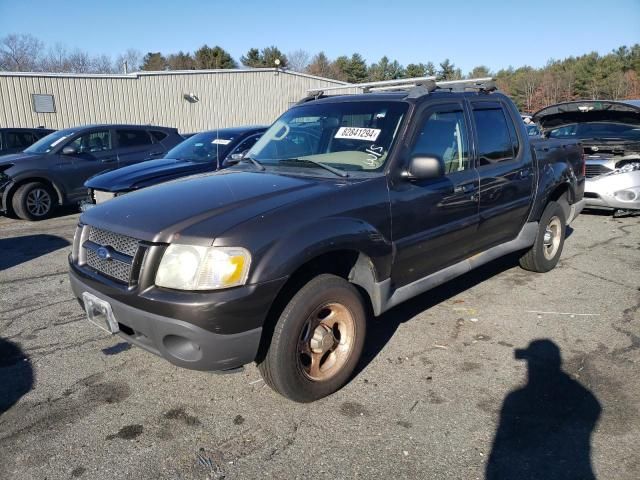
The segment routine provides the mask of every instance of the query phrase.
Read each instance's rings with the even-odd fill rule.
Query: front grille
[[[589,178],[593,177],[612,171],[612,170],[603,165],[591,165],[587,164],[586,167],[586,177]]]
[[[124,283],[131,284],[132,280],[131,276],[132,270],[133,260],[138,250],[139,244],[137,239],[127,236],[89,226],[89,230],[87,238],[83,245],[86,255],[86,265],[91,268],[100,273]],[[100,247],[108,247],[109,251],[115,252],[108,258],[102,258],[98,255]]]
[[[97,244],[104,246],[109,246],[118,252],[128,256],[133,257],[138,249],[138,240],[134,238],[127,236],[103,230],[93,227],[89,227],[90,229],[88,239],[89,240]]]
[[[98,257],[98,256],[93,250],[87,249],[87,265],[88,265],[99,272],[122,282],[129,283],[131,271],[131,264],[124,263],[113,259],[108,260],[104,260]]]

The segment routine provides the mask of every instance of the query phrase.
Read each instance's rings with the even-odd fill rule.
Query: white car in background
[[[533,115],[532,120],[541,126],[543,135],[550,138],[579,139],[582,144],[586,162],[586,180],[584,197],[587,207],[612,209],[618,214],[640,214],[640,100],[590,100],[561,103],[544,108]]]

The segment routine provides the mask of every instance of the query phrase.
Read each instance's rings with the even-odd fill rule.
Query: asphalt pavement
[[[548,480],[573,478],[640,479],[640,375],[640,217],[617,219],[601,214],[583,214],[575,221],[558,267],[545,275],[521,271],[514,257],[503,258],[408,302],[371,321],[365,355],[354,378],[341,391],[314,404],[290,403],[267,388],[253,364],[240,373],[223,375],[180,369],[90,325],[70,291],[66,260],[78,214],[66,214],[37,224],[0,217],[0,479],[104,479],[401,478],[424,479],[544,478]]]

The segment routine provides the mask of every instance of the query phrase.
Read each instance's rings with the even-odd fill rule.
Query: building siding
[[[114,123],[149,124],[176,127],[182,132],[192,132],[224,127],[252,124],[270,124],[283,112],[306,95],[308,89],[340,86],[342,82],[286,71],[271,69],[251,69],[180,72],[143,72],[127,75],[0,74],[0,126],[25,127],[43,126],[58,129],[87,124]],[[33,110],[31,94],[50,94],[54,96],[56,113],[38,113]],[[200,101],[192,103],[184,99],[184,94],[196,94]],[[343,93],[355,93],[355,89],[345,88]]]

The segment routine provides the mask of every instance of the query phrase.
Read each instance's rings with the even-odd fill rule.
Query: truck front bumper
[[[128,342],[140,347],[147,351],[162,357],[177,366],[194,370],[215,371],[231,370],[251,362],[256,358],[262,333],[262,327],[255,328],[237,333],[227,334],[216,333],[186,321],[161,315],[140,309],[117,300],[92,287],[90,282],[72,268],[70,272],[71,288],[83,307],[83,293],[87,292],[109,303],[120,330],[117,334]]]

